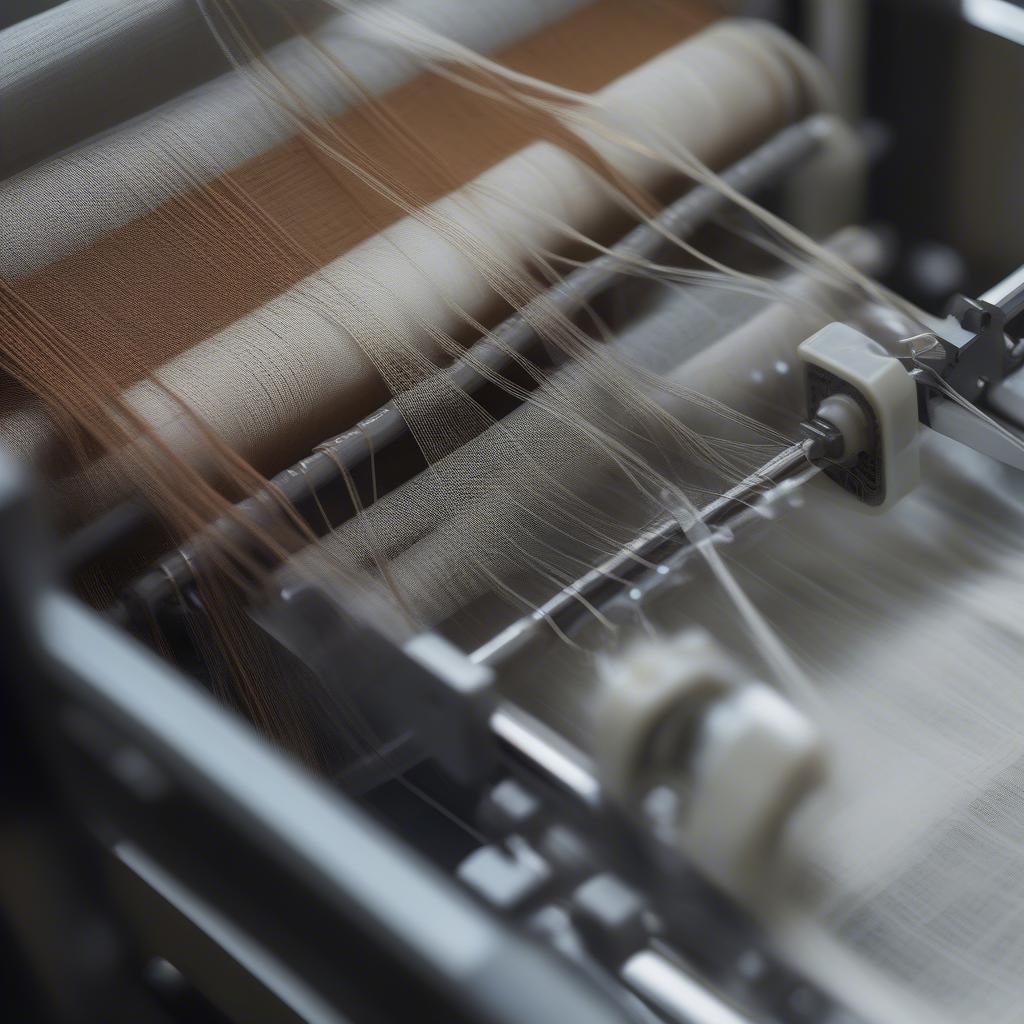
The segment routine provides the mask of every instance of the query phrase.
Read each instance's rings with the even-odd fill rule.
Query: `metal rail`
[[[593,608],[599,609],[643,580],[645,592],[661,578],[668,577],[693,555],[698,546],[688,536],[681,517],[665,516],[618,552],[565,588],[533,612],[517,620],[470,655],[474,663],[494,666],[507,660],[546,626],[566,633]],[[815,445],[813,440],[801,440],[783,451],[727,492],[700,510],[696,520],[705,529],[731,528],[774,488],[804,472],[813,474],[817,468],[810,463]]]

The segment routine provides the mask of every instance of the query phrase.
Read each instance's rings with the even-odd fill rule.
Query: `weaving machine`
[[[1019,186],[1024,9],[1010,2],[719,4],[670,0],[74,0],[12,15],[0,36],[0,536],[6,787],[1,894],[11,1019],[69,1021],[664,1021],[690,1024],[1019,1021],[1024,990],[1024,277]]]

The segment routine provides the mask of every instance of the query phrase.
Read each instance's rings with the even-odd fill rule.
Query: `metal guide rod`
[[[507,702],[502,702],[489,717],[488,726],[500,752],[511,760],[513,768],[524,768],[530,776],[538,777],[590,810],[596,809],[601,803],[601,788],[595,765],[584,753],[545,724],[522,709]]]
[[[644,577],[654,574],[667,575],[695,551],[696,547],[678,518],[667,515],[618,552],[565,588],[533,612],[517,620],[470,655],[472,662],[492,666],[503,662],[533,638],[542,627],[553,627],[564,632],[592,607],[600,608]],[[813,472],[812,459],[815,444],[814,440],[802,440],[785,449],[770,461],[699,511],[698,518],[705,528],[722,528],[730,525],[773,488],[803,471]],[[657,563],[657,569],[649,570],[649,563]]]
[[[644,223],[634,228],[607,253],[578,268],[471,346],[466,355],[438,374],[469,394],[481,389],[491,375],[507,369],[511,353],[525,353],[538,339],[536,325],[555,311],[570,317],[609,288],[634,260],[653,257],[674,238],[685,239],[729,207],[732,201],[720,189],[701,184],[663,210],[652,224]],[[325,487],[387,453],[394,446],[412,438],[398,399],[388,402],[351,429],[325,442],[310,456],[272,478],[270,487],[239,503],[234,516],[222,518],[168,556],[135,583],[132,589],[151,607],[163,600],[175,599],[194,579],[194,567],[203,563],[203,550],[212,538],[230,539],[234,544],[246,545],[245,522],[260,524],[279,516],[281,495],[300,511],[310,505],[310,522],[317,522],[316,494]],[[818,114],[785,129],[719,175],[728,189],[747,195],[776,183],[785,174],[817,153],[833,131],[831,119]]]
[[[752,1024],[751,1018],[727,1002],[679,966],[654,949],[643,949],[632,956],[621,966],[620,975],[627,985],[672,1019],[680,1022],[695,1021],[704,1024]]]

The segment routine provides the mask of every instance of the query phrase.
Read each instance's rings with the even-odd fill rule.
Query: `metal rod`
[[[726,1002],[708,987],[655,950],[646,949],[632,955],[621,967],[620,975],[626,985],[675,1021],[691,1024],[751,1024],[751,1018]]]
[[[349,430],[322,444],[314,454],[272,478],[270,488],[238,503],[237,515],[219,520],[198,536],[164,558],[130,587],[131,595],[152,609],[166,600],[175,599],[193,583],[195,566],[204,564],[203,551],[213,538],[229,539],[235,544],[246,545],[245,523],[263,524],[280,515],[280,495],[301,511],[308,506],[310,524],[316,528],[319,508],[316,497],[322,489],[340,480],[344,472],[353,473],[412,437],[398,401],[393,399]],[[652,223],[636,226],[610,251],[574,271],[472,346],[466,356],[439,373],[465,392],[474,393],[486,383],[489,372],[499,372],[508,366],[510,352],[523,353],[538,340],[534,324],[550,314],[552,307],[564,315],[574,315],[615,282],[629,261],[653,257],[672,237],[685,239],[729,207],[731,200],[718,189],[701,184],[666,208]],[[784,174],[817,153],[833,130],[829,118],[817,115],[785,129],[720,174],[723,182],[735,191],[747,195],[776,183]]]
[[[537,777],[590,809],[600,806],[601,790],[595,766],[586,755],[558,733],[519,707],[503,702],[490,716],[489,729],[501,752],[511,760],[513,767],[523,767],[532,777]]]
[[[517,620],[470,655],[473,662],[492,666],[503,662],[528,642],[544,627],[553,627],[563,632],[572,628],[578,618],[589,614],[589,608],[600,608],[645,577],[669,576],[697,549],[678,518],[667,515],[618,552],[565,588],[533,612]],[[815,472],[809,460],[815,442],[802,439],[783,451],[727,492],[704,507],[696,517],[704,527],[712,529],[731,526],[769,491],[803,471]],[[656,562],[655,570],[647,567]]]

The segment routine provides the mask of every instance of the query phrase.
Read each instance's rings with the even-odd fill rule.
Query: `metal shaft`
[[[570,630],[578,619],[589,614],[591,608],[600,608],[645,577],[669,575],[694,553],[696,545],[676,517],[667,515],[618,552],[565,588],[532,613],[516,621],[470,655],[474,663],[492,665],[503,662],[533,638],[542,628],[552,627],[563,632]],[[701,509],[697,518],[706,530],[733,526],[770,490],[801,472],[815,470],[810,461],[814,444],[812,440],[801,440],[783,451],[727,492]]]

